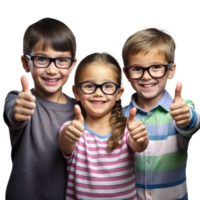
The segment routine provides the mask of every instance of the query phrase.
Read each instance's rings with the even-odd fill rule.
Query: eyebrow
[[[150,64],[152,65],[145,66],[147,67],[155,65],[166,65],[168,64],[164,64],[160,62],[156,62],[154,63]],[[144,68],[146,67],[139,65],[141,64],[132,64],[134,65],[130,65],[130,67],[140,67]]]
[[[96,83],[96,80],[92,79],[88,79],[90,80],[86,80],[82,82],[92,82],[97,84],[99,83]],[[113,80],[104,79],[102,82],[102,83],[109,82],[118,82]]]
[[[36,55],[34,56],[39,56],[49,57],[51,56],[48,56],[48,55],[44,53],[39,52],[34,54]],[[55,57],[54,55],[54,58],[61,57],[72,57],[70,55],[60,54],[59,55]],[[52,58],[53,57],[51,57],[51,58]]]

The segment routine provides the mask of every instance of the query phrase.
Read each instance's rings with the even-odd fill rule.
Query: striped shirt
[[[138,200],[186,200],[188,199],[186,183],[186,173],[187,152],[189,140],[194,133],[199,129],[199,115],[194,109],[193,101],[186,101],[186,102],[190,108],[190,112],[192,117],[189,125],[183,129],[177,128],[170,114],[170,110],[169,106],[174,102],[166,90],[164,95],[154,108],[147,112],[138,107],[135,101],[137,93],[133,94],[130,104],[123,108],[123,115],[128,118],[131,108],[137,108],[137,112],[134,119],[142,121],[146,128],[148,133],[149,141],[148,147],[141,153],[135,153],[135,177],[137,196]]]
[[[134,165],[134,153],[128,146],[128,139],[130,135],[126,127],[123,137],[120,139],[119,144],[120,144],[112,153],[108,153],[107,150],[108,140],[111,135],[111,133],[105,136],[98,135],[89,129],[86,124],[84,124],[85,128],[83,134],[80,138],[76,143],[75,150],[69,155],[64,155],[67,160],[68,164],[67,170],[68,172],[68,180],[66,194],[66,200],[75,199],[98,200],[107,199],[105,200],[114,199],[125,199],[136,200],[135,178]],[[62,128],[69,123],[67,121],[61,128],[62,131]]]

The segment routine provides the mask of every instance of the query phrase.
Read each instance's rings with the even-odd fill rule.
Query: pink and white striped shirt
[[[66,200],[75,199],[99,200],[106,199],[121,199],[119,200],[125,199],[136,200],[135,178],[134,163],[134,152],[128,146],[128,139],[130,135],[127,128],[126,128],[123,136],[118,143],[120,144],[112,153],[108,153],[107,150],[108,140],[111,135],[111,133],[105,136],[98,135],[92,131],[84,124],[85,128],[83,134],[77,142],[75,149],[70,155],[64,155],[67,160],[68,164],[67,170],[68,172],[68,180],[66,192]],[[66,125],[70,122],[66,122],[61,128],[61,131]]]

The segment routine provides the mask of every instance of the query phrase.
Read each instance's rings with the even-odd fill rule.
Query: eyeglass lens
[[[95,91],[97,86],[93,83],[87,82],[85,83],[83,83],[81,87],[83,91],[84,92],[89,94],[94,92]],[[112,83],[105,83],[102,85],[102,89],[104,93],[109,94],[113,94],[116,90],[116,85]]]
[[[50,64],[51,60],[50,58],[44,57],[35,57],[34,60],[34,65],[37,67],[45,68],[46,67]],[[62,57],[58,58],[55,61],[56,66],[60,68],[67,68],[71,66],[71,61],[72,63],[71,59]]]
[[[165,67],[161,65],[157,65],[149,67],[148,72],[149,70],[150,75],[154,77],[162,77],[165,73]],[[136,78],[141,78],[143,74],[143,72],[145,69],[146,68],[138,67],[132,67],[128,69],[129,76],[132,78],[138,79]]]

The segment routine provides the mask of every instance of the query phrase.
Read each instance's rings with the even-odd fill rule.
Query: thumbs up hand
[[[23,76],[22,78],[21,76],[22,91],[23,92],[19,93],[18,97],[15,102],[14,112],[14,116],[15,120],[20,121],[26,121],[30,120],[31,117],[34,112],[35,106],[36,108],[35,99],[36,101],[35,96],[32,95],[29,89],[28,82],[25,76]]]
[[[179,81],[176,86],[174,99],[172,104],[170,106],[171,111],[170,113],[177,126],[182,127],[183,127],[187,126],[190,122],[190,110],[188,106],[183,100],[181,96],[182,86],[182,85]]]
[[[137,111],[137,109],[136,108],[132,108],[130,112],[129,117],[127,119],[127,126],[130,134],[133,140],[138,143],[141,143],[148,139],[148,136],[146,128],[142,122],[137,120],[134,120],[135,115]]]
[[[75,119],[61,131],[63,132],[64,130],[64,138],[68,140],[68,141],[72,143],[76,143],[82,135],[84,130],[84,119],[82,115],[81,110],[79,106],[80,105],[75,105],[74,107],[75,115]]]

